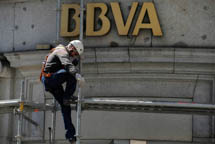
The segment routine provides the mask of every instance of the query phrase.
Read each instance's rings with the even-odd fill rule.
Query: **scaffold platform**
[[[82,111],[85,110],[107,111],[124,111],[137,112],[158,113],[162,113],[183,114],[187,114],[206,115],[215,115],[215,105],[211,104],[203,104],[184,102],[175,102],[153,101],[147,101],[135,99],[132,100],[128,99],[124,99],[104,98],[85,98],[81,100],[82,107]],[[50,111],[54,109],[54,105],[50,104],[41,103],[26,101],[22,101],[19,99],[14,99],[12,100],[0,100],[0,114],[9,113],[15,112],[14,111],[14,109],[19,109],[22,103],[24,108],[23,111],[26,112],[49,111]],[[75,109],[74,103],[70,103],[72,104],[72,109]]]
[[[28,101],[23,101],[19,99],[14,99],[10,100],[0,100],[0,114],[11,113],[13,113],[15,109],[20,109],[21,107],[23,108],[23,112],[30,112],[45,111],[49,111],[54,109],[54,106],[50,104],[41,103]]]
[[[106,111],[123,111],[138,112],[157,113],[161,113],[182,114],[187,114],[206,115],[215,115],[215,105],[211,104],[202,104],[183,102],[174,102],[154,101],[145,101],[136,99],[134,100],[125,99],[101,98],[86,98],[82,100],[82,110],[94,110],[99,111],[97,110]]]
[[[215,115],[215,104],[201,104],[190,102],[183,102],[151,101],[138,99],[118,98],[84,98],[79,95],[77,103],[71,103],[72,109],[77,111],[77,132],[78,130],[77,137],[79,139],[76,144],[80,144],[80,135],[81,115],[82,111],[107,111],[128,112],[134,112],[155,113],[178,114],[204,115]],[[50,138],[50,142],[54,142],[55,136],[55,127],[56,111],[61,109],[54,104],[50,104],[34,102],[25,100],[17,99],[10,100],[0,100],[0,114],[13,113],[18,114],[18,130],[16,138],[17,140],[17,144],[20,144],[24,140],[21,135],[22,117],[32,124],[38,127],[40,125],[32,119],[28,117],[23,113],[28,112],[51,111],[52,111],[53,118],[52,119],[52,130]]]

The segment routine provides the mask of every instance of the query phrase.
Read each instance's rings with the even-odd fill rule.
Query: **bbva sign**
[[[108,16],[106,16],[108,10],[108,6],[104,3],[88,3],[86,7],[86,36],[102,36],[106,34],[110,31],[111,25],[110,20]],[[160,25],[155,7],[153,3],[151,2],[144,2],[142,5],[141,9],[134,28],[132,33],[133,37],[138,35],[140,30],[143,29],[151,29],[153,34],[153,36],[162,36],[162,33]],[[80,33],[80,5],[78,4],[63,4],[62,6],[61,17],[61,36],[66,37],[71,37],[78,36]],[[123,18],[119,3],[117,2],[111,2],[110,4],[112,12],[115,22],[117,30],[119,35],[128,35],[128,33],[131,27],[132,22],[134,22],[134,17],[136,13],[138,5],[138,2],[133,2],[128,16],[126,20],[124,22]],[[72,8],[75,12],[75,13],[72,18],[75,23],[75,28],[71,31],[68,30],[69,24],[69,10],[71,10]],[[101,20],[102,24],[99,30],[95,30],[95,10],[99,8],[101,12],[99,14],[97,18]],[[148,14],[149,22],[145,23],[144,24],[143,20],[145,16],[147,12]]]

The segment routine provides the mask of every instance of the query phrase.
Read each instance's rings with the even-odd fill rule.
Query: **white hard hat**
[[[79,40],[74,40],[70,42],[69,45],[73,45],[76,49],[80,56],[84,51],[84,48],[83,43]]]

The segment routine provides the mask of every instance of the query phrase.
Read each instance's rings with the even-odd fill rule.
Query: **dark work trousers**
[[[67,130],[66,135],[66,139],[74,137],[75,133],[75,129],[73,123],[72,125],[71,112],[71,107],[63,104],[63,100],[68,99],[74,94],[76,87],[77,81],[75,77],[67,72],[63,69],[62,69],[52,74],[51,77],[48,78],[43,76],[42,79],[42,81],[45,87],[45,90],[50,92],[54,97],[61,107],[61,110],[64,122],[65,129]],[[66,87],[64,91],[62,84],[66,82]]]

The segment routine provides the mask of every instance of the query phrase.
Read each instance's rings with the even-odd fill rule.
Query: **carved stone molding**
[[[86,48],[83,58],[83,73],[165,73],[196,74],[215,74],[215,49],[209,49],[181,48],[148,48],[134,47],[130,48],[122,47],[117,47],[115,48],[98,48],[90,49]],[[24,74],[29,75],[33,75],[39,72],[41,67],[41,63],[48,51],[30,51],[26,52],[22,52],[8,53],[4,54],[7,58],[10,63],[10,66],[16,68],[20,69]]]
[[[9,65],[5,58],[6,57],[0,56],[0,77],[8,78],[12,76],[11,72],[12,72],[10,68],[9,69]]]

